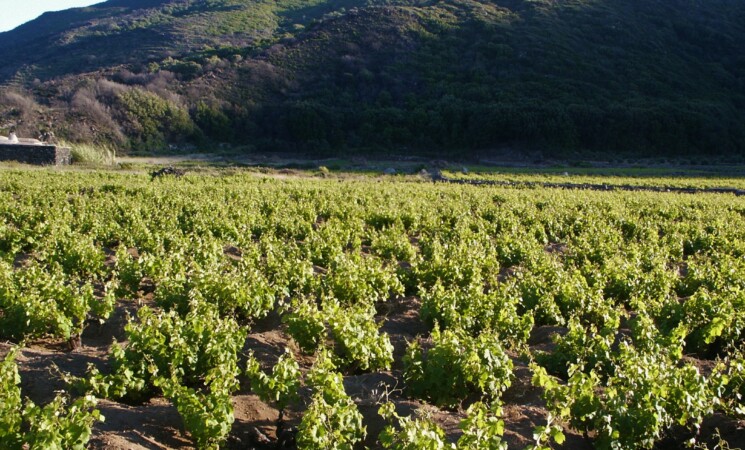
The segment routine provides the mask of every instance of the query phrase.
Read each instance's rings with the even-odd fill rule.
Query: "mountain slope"
[[[73,73],[79,73],[121,64],[136,64],[144,61],[162,59],[169,56],[186,54],[212,46],[231,45],[245,46],[262,37],[270,38],[277,27],[277,17],[269,11],[268,2],[235,1],[114,0],[89,7],[49,13],[10,32],[0,34],[0,58],[7,63],[0,70],[0,80],[6,80],[25,68],[27,72],[41,78],[50,78]]]
[[[685,0],[447,0],[435,1],[311,0],[160,0],[140,1],[116,0],[85,8],[50,14],[0,36],[1,81],[7,85],[0,129],[12,123],[29,129],[49,127],[72,139],[115,141],[133,148],[153,148],[177,141],[246,143],[260,150],[302,150],[316,153],[421,152],[470,157],[506,147],[540,149],[545,156],[586,151],[652,155],[704,154],[740,157],[745,154],[745,34],[745,2],[732,0],[689,1]]]

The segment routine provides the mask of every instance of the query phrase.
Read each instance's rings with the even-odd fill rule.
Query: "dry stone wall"
[[[52,145],[34,145],[12,144],[0,144],[0,161],[14,161],[28,164],[41,165],[69,165],[71,162],[71,152],[69,148],[59,147]]]

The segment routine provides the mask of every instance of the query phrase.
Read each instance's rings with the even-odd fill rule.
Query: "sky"
[[[102,2],[105,0],[0,0],[0,32],[10,30],[39,16],[46,11],[57,11],[76,7],[87,6]]]

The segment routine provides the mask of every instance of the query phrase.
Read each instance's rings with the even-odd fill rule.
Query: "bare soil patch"
[[[381,330],[389,335],[394,347],[395,363],[391,371],[372,373],[349,373],[345,375],[345,388],[357,404],[364,418],[368,434],[364,444],[370,448],[381,448],[376,438],[386,424],[378,414],[380,403],[392,400],[399,414],[427,417],[443,427],[450,441],[455,442],[462,433],[458,425],[465,415],[470,399],[454,410],[441,409],[407,396],[403,379],[402,357],[409,342],[428,333],[428,329],[419,318],[420,300],[412,296],[390,300],[379,308],[378,321],[382,323]],[[108,352],[112,341],[125,342],[124,326],[151,294],[142,293],[143,299],[120,301],[114,314],[105,324],[90,323],[82,337],[82,347],[73,352],[67,350],[64,342],[41,340],[29,343],[23,349],[17,360],[22,379],[22,394],[40,404],[50,402],[57,392],[67,389],[61,373],[83,377],[91,364],[104,371],[108,370]],[[89,449],[192,449],[193,442],[184,430],[177,410],[164,398],[156,397],[143,404],[131,405],[102,399],[98,406],[106,420],[95,425]],[[295,448],[292,438],[310,399],[310,391],[305,387],[301,388],[300,401],[285,410],[284,434],[280,437],[286,445],[277,445],[277,420],[279,412],[274,406],[265,403],[252,393],[246,380],[233,398],[235,421],[224,447],[230,449],[258,449]],[[505,439],[511,448],[521,448],[532,443],[534,427],[545,424],[548,413],[539,388],[533,387],[531,370],[517,355],[513,355],[514,377],[511,387],[503,394],[503,419],[505,423]],[[298,358],[302,372],[307,372],[313,363],[313,356],[303,355],[283,328],[279,315],[275,312],[252,326],[242,353],[244,357],[251,351],[268,371],[287,348]],[[734,447],[745,447],[745,422],[718,413],[704,421],[700,434],[714,446],[716,431]],[[541,326],[534,329],[529,341],[532,350],[552,350],[554,336],[566,333],[566,327]],[[565,430],[566,442],[553,448],[578,449],[592,449],[592,441],[577,431]],[[659,448],[677,448],[685,437],[681,433],[659,443]],[[696,360],[702,372],[706,372],[711,362]],[[0,355],[5,355],[12,345],[0,342]],[[237,250],[230,248],[225,251],[240,258]]]

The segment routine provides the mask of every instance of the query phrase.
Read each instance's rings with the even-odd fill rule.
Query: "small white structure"
[[[11,132],[8,137],[0,135],[0,145],[4,144],[7,145],[13,144],[20,145],[45,145],[43,142],[37,139],[29,138],[18,138],[15,133]]]

